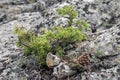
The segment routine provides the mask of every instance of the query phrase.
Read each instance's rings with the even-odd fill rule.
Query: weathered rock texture
[[[17,39],[17,37],[13,32],[14,25],[15,26],[23,26],[27,28],[28,29],[33,28],[33,30],[37,31],[40,27],[44,27],[48,28],[54,25],[61,25],[63,26],[68,25],[67,22],[67,18],[61,17],[57,14],[56,9],[60,7],[60,6],[69,5],[73,5],[79,13],[79,18],[86,20],[89,24],[90,28],[85,34],[87,35],[89,40],[87,41],[82,42],[78,48],[73,51],[70,51],[70,55],[79,54],[83,52],[87,52],[91,54],[91,61],[93,62],[97,62],[97,60],[93,57],[95,56],[99,57],[101,61],[98,63],[93,64],[93,69],[91,64],[91,68],[93,70],[89,70],[88,72],[81,72],[81,74],[78,70],[77,73],[70,76],[69,75],[70,80],[119,80],[120,78],[120,25],[120,0],[0,0],[0,80],[57,80],[56,76],[54,76],[53,72],[45,66],[46,70],[42,68],[40,68],[36,62],[33,59],[24,57],[21,55],[23,54],[22,50],[17,47],[16,47],[15,43]],[[57,67],[54,67],[54,72],[58,66],[61,70],[67,69],[67,70],[72,72],[67,64],[60,63]],[[64,73],[58,73],[62,76],[63,76],[67,74],[61,75]],[[63,77],[65,78],[61,80],[67,79],[69,77]],[[57,71],[56,74],[58,74]],[[60,67],[63,66],[62,68]]]

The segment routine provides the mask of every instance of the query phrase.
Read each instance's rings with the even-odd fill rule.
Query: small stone
[[[63,78],[67,76],[69,76],[75,73],[75,72],[71,70],[69,66],[68,66],[66,62],[62,62],[56,67],[54,67],[53,74],[55,76],[59,78]]]
[[[60,62],[60,58],[56,57],[58,56],[51,54],[53,53],[49,53],[47,54],[46,63],[48,67],[52,67],[58,65]]]

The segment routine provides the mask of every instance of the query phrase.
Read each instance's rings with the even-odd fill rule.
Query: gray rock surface
[[[45,70],[38,66],[38,64],[33,59],[24,57],[23,54],[22,49],[18,48],[15,44],[17,40],[17,36],[13,33],[14,26],[23,26],[28,29],[32,28],[33,30],[38,31],[40,27],[44,27],[48,28],[54,25],[61,25],[63,26],[68,25],[67,22],[67,18],[59,16],[55,10],[61,6],[65,5],[67,4],[72,5],[75,7],[79,14],[79,18],[82,19],[86,20],[89,24],[90,28],[85,34],[87,35],[89,40],[87,41],[82,42],[79,47],[74,50],[69,52],[73,55],[75,53],[79,54],[83,52],[87,52],[91,53],[92,57],[92,62],[96,62],[98,61],[93,58],[95,56],[99,56],[99,58],[103,61],[98,62],[101,64],[97,65],[98,64],[92,66],[96,69],[94,69],[87,72],[81,72],[81,74],[78,70],[77,74],[70,76],[70,80],[119,80],[120,78],[120,25],[120,0],[0,0],[0,80],[57,80],[56,76],[54,76],[52,71],[50,69],[46,68],[46,70]],[[65,64],[61,64],[65,67],[64,70],[59,63],[58,66],[54,68],[54,73],[57,67],[58,67],[64,71],[65,68],[66,72],[66,69],[70,71],[69,66]],[[106,59],[106,56],[111,56],[108,59]],[[113,56],[111,55],[115,55],[118,54],[117,56]],[[59,73],[63,74],[64,72]]]
[[[119,49],[120,51],[120,46],[119,42],[120,36],[118,34],[120,31],[120,25],[119,27],[120,23],[117,24],[112,27],[112,28],[105,30],[100,31],[95,33],[96,34],[88,34],[90,39],[91,36],[92,38],[92,40],[88,42],[86,42],[82,44],[80,44],[82,45],[75,50],[81,51],[81,49],[83,49],[83,46],[85,50],[82,51],[88,51],[94,53],[99,53],[97,54],[102,56],[103,55],[107,55],[118,54],[120,52]],[[99,54],[100,53],[102,54]]]

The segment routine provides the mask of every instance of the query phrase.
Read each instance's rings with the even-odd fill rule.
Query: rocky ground
[[[0,80],[58,80],[59,77],[63,79],[60,80],[114,80],[120,80],[120,0],[0,0]],[[89,30],[85,33],[87,36],[89,40],[82,42],[78,47],[73,50],[68,51],[70,55],[72,55],[80,53],[85,52],[89,53],[91,55],[90,58],[91,63],[88,67],[87,65],[87,70],[83,71],[76,69],[73,73],[69,68],[69,66],[65,63],[61,63],[56,67],[48,69],[45,65],[44,68],[40,67],[35,60],[34,60],[30,58],[26,58],[23,54],[22,50],[15,45],[16,40],[17,42],[17,37],[13,32],[13,28],[16,26],[23,26],[27,28],[28,29],[33,28],[33,30],[37,31],[40,27],[44,27],[49,28],[50,26],[57,25],[61,25],[63,26],[68,25],[67,22],[67,18],[63,17],[61,17],[56,13],[56,9],[65,5],[73,5],[79,13],[79,18],[82,19],[86,20],[89,24]],[[68,78],[68,74],[70,71],[72,72],[70,76]],[[57,68],[62,71],[57,72],[56,68]],[[50,56],[54,56],[56,55],[52,55]],[[60,66],[62,65],[63,67]]]

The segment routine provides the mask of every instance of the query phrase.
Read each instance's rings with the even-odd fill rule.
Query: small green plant
[[[73,8],[75,7],[69,6],[65,6],[65,7],[58,9],[57,8],[58,13],[62,15],[63,16],[65,15],[69,15],[69,26],[68,26],[64,28],[59,26],[55,27],[51,27],[49,30],[44,28],[40,29],[40,32],[37,34],[41,34],[39,36],[34,33],[31,29],[29,30],[27,30],[23,27],[19,27],[21,28],[15,27],[14,30],[15,34],[19,35],[18,36],[18,40],[17,45],[22,48],[23,48],[23,50],[26,56],[28,55],[32,55],[33,56],[38,60],[41,65],[45,65],[46,63],[46,59],[47,53],[51,52],[59,55],[61,58],[65,56],[65,49],[69,44],[73,44],[77,42],[80,42],[86,39],[86,36],[83,34],[81,29],[87,29],[88,27],[87,23],[84,21],[78,19],[76,22],[76,25],[79,27],[77,28],[72,27],[73,21],[73,19],[77,17],[78,16],[78,12]]]
[[[88,23],[86,21],[78,19],[76,22],[77,27],[81,30],[84,30],[82,29],[87,30],[88,28]]]
[[[50,46],[48,41],[46,37],[42,37],[40,38],[34,34],[32,30],[26,30],[25,28],[21,27],[22,28],[15,27],[14,31],[18,36],[18,40],[17,45],[20,47],[22,47],[25,54],[26,55],[31,55],[31,54],[35,56],[36,57],[39,62],[40,60],[40,64],[43,64],[45,60],[46,56],[50,49]]]
[[[81,42],[82,40],[86,39],[85,35],[78,29],[76,29],[72,27],[65,27],[67,28],[59,27],[55,27],[48,30],[44,32],[42,31],[43,32],[41,36],[37,36],[30,30],[27,31],[23,28],[18,28],[16,27],[14,31],[15,31],[16,34],[18,34],[19,41],[17,42],[18,46],[21,46],[23,48],[25,55],[34,55],[36,59],[41,63],[39,64],[45,64],[45,60],[48,52],[54,52],[60,56],[61,57],[63,56],[65,51],[64,52],[64,47],[68,46],[69,44],[77,42]]]
[[[57,9],[57,11],[60,15],[64,16],[65,15],[69,15],[69,26],[72,26],[73,20],[75,18],[78,16],[78,12],[75,10],[73,6],[68,5],[66,6],[65,6],[62,8]]]
[[[69,15],[69,26],[70,26],[74,25],[72,24],[75,23],[77,26],[80,30],[84,29],[87,30],[88,28],[88,23],[87,22],[83,20],[77,19],[76,22],[74,22],[73,23],[73,19],[77,18],[78,17],[78,13],[73,6],[69,5],[67,5],[62,8],[58,8],[57,10],[58,14],[60,14],[62,16]]]

